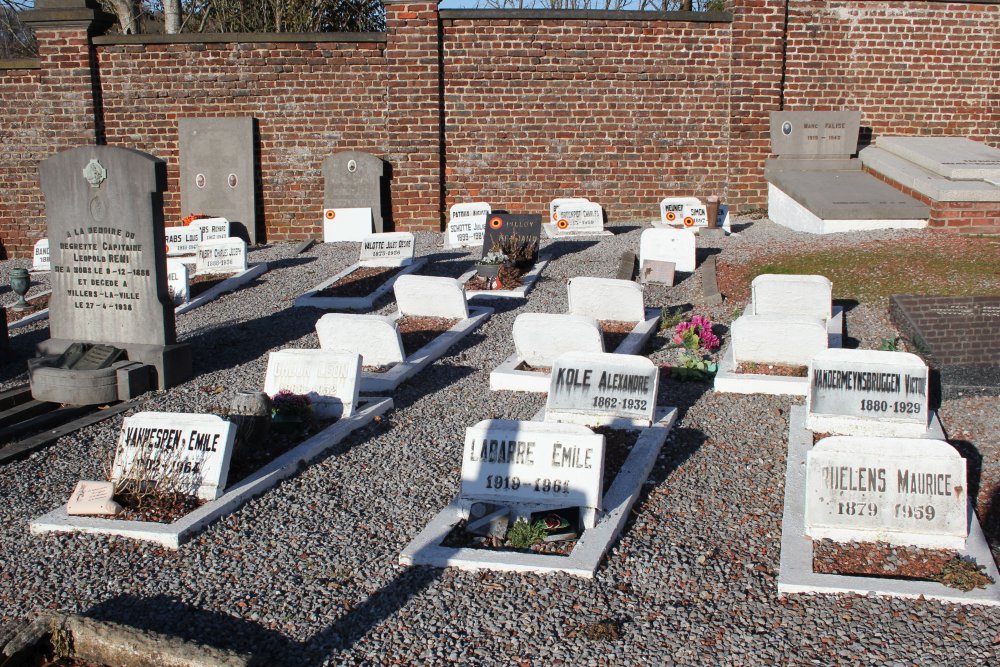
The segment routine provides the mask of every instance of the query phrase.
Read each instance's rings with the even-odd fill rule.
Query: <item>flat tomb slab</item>
[[[331,309],[362,310],[371,308],[376,301],[392,288],[395,282],[400,276],[413,273],[423,267],[427,260],[423,257],[415,259],[411,264],[406,266],[369,294],[357,297],[318,296],[318,293],[359,269],[363,268],[360,263],[354,264],[296,298],[293,305],[297,307],[312,307],[322,309]]]
[[[446,547],[441,544],[462,518],[458,496],[434,517],[431,521],[402,551],[399,560],[402,565],[428,565],[438,567],[456,567],[467,570],[490,570],[520,572],[551,573],[559,572],[585,578],[593,578],[603,558],[622,531],[630,511],[636,500],[677,417],[677,408],[659,408],[657,421],[651,426],[641,430],[639,437],[603,499],[604,513],[594,528],[586,529],[568,556],[490,550],[465,547]]]
[[[272,461],[261,469],[233,485],[227,487],[220,497],[204,504],[171,524],[68,515],[64,505],[30,522],[30,530],[34,535],[52,532],[116,535],[159,544],[167,548],[176,549],[214,522],[236,511],[249,500],[262,494],[282,480],[295,474],[303,467],[333,447],[355,430],[366,425],[392,408],[394,402],[389,398],[372,398],[363,401],[353,415],[342,419]]]
[[[876,139],[876,146],[923,167],[936,174],[953,180],[1000,180],[1000,149],[962,137],[921,137],[881,136]]]
[[[917,164],[876,146],[869,146],[860,152],[859,156],[866,168],[938,202],[1000,202],[1000,187],[982,180],[952,180],[936,174]]]
[[[530,271],[522,276],[522,283],[519,287],[511,289],[485,290],[467,291],[467,297],[470,301],[476,299],[525,299],[539,278],[541,274],[551,259],[548,255],[539,255],[534,265]],[[472,269],[460,276],[458,280],[463,285],[476,274],[476,270]]]
[[[790,416],[790,432],[787,462],[778,585],[778,592],[783,595],[801,593],[877,595],[913,599],[918,597],[949,603],[1000,606],[1000,577],[989,547],[972,507],[968,507],[969,531],[965,550],[958,552],[963,557],[971,557],[977,564],[986,566],[986,572],[996,582],[984,589],[979,588],[966,592],[935,582],[820,573],[814,573],[812,540],[805,535],[806,478],[807,474],[806,455],[813,445],[811,432],[805,429],[805,405],[792,405]]]
[[[819,218],[825,220],[904,220],[927,219],[930,213],[929,207],[915,199],[895,189],[871,175],[861,171],[780,171],[772,174],[769,182]]]
[[[768,217],[775,223],[797,231],[818,234],[826,234],[879,229],[918,229],[927,227],[928,217],[914,219],[823,219],[798,202],[772,183],[768,183]]]

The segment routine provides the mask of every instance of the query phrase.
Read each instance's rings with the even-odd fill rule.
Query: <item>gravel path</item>
[[[790,398],[714,394],[706,383],[664,381],[659,402],[681,406],[682,413],[625,531],[592,582],[572,578],[399,567],[399,551],[457,493],[464,428],[484,418],[528,419],[543,405],[543,395],[488,391],[488,373],[512,352],[511,325],[518,312],[566,312],[566,280],[577,275],[613,277],[620,252],[638,249],[639,225],[627,225],[614,237],[595,242],[545,242],[556,256],[527,302],[499,303],[495,317],[395,394],[396,409],[341,444],[334,452],[212,527],[176,552],[121,539],[29,535],[27,521],[64,503],[77,480],[106,474],[122,416],[83,430],[24,460],[6,465],[0,484],[0,619],[5,623],[41,608],[61,608],[171,633],[225,648],[267,653],[287,665],[447,664],[616,665],[995,665],[1000,654],[1000,618],[994,610],[852,596],[777,598],[776,586]],[[238,389],[262,387],[268,350],[317,346],[315,309],[290,307],[293,298],[355,261],[357,244],[317,245],[298,257],[287,244],[252,250],[250,261],[270,261],[272,268],[247,288],[177,318],[178,338],[192,344],[197,377],[180,387],[151,395],[145,410],[211,411],[225,405]],[[984,480],[995,480],[1000,466],[998,399],[957,399],[942,406],[945,427],[981,454]],[[913,236],[915,232],[859,234],[833,240],[793,233],[765,221],[739,220],[740,235],[699,245],[733,259],[803,243],[845,243]],[[866,348],[896,334],[882,306],[859,306],[848,314],[848,334]],[[439,250],[440,234],[418,234],[418,254],[432,256],[423,273],[457,276],[472,265],[472,254]],[[23,358],[48,331],[42,322],[14,333],[11,344],[22,357],[1,367],[3,386],[25,381]],[[699,274],[672,288],[647,289],[648,306],[689,304],[700,294]],[[739,305],[728,302],[702,311],[724,326]],[[612,624],[612,639],[591,639],[599,622]],[[382,313],[394,310],[391,294],[377,305]],[[0,263],[0,281],[16,263]]]

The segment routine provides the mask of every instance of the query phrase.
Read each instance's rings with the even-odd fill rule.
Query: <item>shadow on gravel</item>
[[[948,439],[948,443],[954,447],[966,461],[967,471],[967,482],[969,497],[973,502],[974,507],[979,508],[978,500],[981,483],[983,458],[978,449],[972,442],[966,440]]]
[[[851,336],[850,326],[851,320],[848,316],[850,312],[859,306],[859,301],[851,299],[836,299],[831,303],[835,306],[842,306],[844,314],[844,335],[842,343],[842,347],[846,349],[858,349],[860,346],[860,340]]]
[[[36,330],[25,332],[13,331],[10,336],[10,350],[3,358],[0,367],[0,382],[7,382],[27,372],[27,360],[35,356],[36,345],[50,338],[49,330],[46,326]]]
[[[297,267],[311,263],[316,262],[318,258],[298,255],[292,257],[276,260],[271,260],[267,261],[269,271]]]

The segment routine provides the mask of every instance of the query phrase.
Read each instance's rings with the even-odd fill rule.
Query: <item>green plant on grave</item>
[[[718,364],[703,358],[698,355],[687,352],[683,352],[681,358],[681,366],[676,366],[671,368],[671,377],[683,381],[703,381],[711,379],[718,370]]]
[[[543,542],[548,533],[544,522],[540,520],[532,523],[522,518],[516,521],[508,531],[506,539],[508,545],[515,548],[525,549]]]
[[[899,351],[899,338],[882,338],[877,349],[880,351],[888,351],[892,352]]]
[[[660,331],[667,331],[673,328],[680,323],[684,316],[683,307],[677,306],[676,307],[662,308],[660,317],[659,328]]]

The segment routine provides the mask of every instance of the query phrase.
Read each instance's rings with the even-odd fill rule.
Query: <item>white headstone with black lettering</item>
[[[530,366],[537,367],[551,367],[558,357],[570,351],[604,352],[603,336],[598,321],[592,317],[580,315],[543,313],[522,313],[515,318],[512,330],[512,335],[516,352],[519,359]]]
[[[599,278],[579,276],[570,280],[568,284],[568,302],[570,314],[587,316],[604,321],[621,321],[638,323],[645,320],[645,312],[642,286],[630,280]]]
[[[363,366],[386,366],[402,362],[405,356],[401,336],[395,319],[385,316],[342,313],[329,313],[322,316],[316,323],[316,329],[321,349],[361,355]]]
[[[690,229],[707,226],[707,209],[698,197],[667,197],[660,201],[661,223],[665,225],[680,226]]]
[[[807,366],[815,355],[829,348],[827,329],[822,320],[812,317],[767,315],[743,315],[731,323],[731,341],[734,357],[737,364],[745,362],[794,366]]]
[[[582,202],[565,203],[558,205],[555,210],[555,219],[553,223],[555,235],[574,235],[599,234],[604,232],[604,219],[603,208],[597,203],[586,201]]]
[[[485,420],[467,429],[463,453],[460,499],[465,503],[486,502],[510,506],[563,508],[576,507],[593,510],[583,513],[586,527],[593,527],[596,511],[602,509],[603,471],[605,442],[604,437],[583,426],[508,420]]]
[[[558,219],[557,210],[559,206],[574,204],[581,204],[590,202],[587,198],[573,197],[567,197],[563,198],[556,198],[550,201],[549,216],[546,222],[555,223]]]
[[[244,240],[234,237],[225,239],[206,241],[199,244],[196,256],[195,275],[218,274],[227,274],[245,271],[247,267],[247,248]]]
[[[359,262],[360,266],[393,267],[405,266],[412,263],[415,250],[414,234],[407,232],[395,232],[370,235],[362,239]]]
[[[230,225],[229,221],[225,218],[221,217],[205,218],[194,221],[188,227],[199,232],[200,237],[200,241],[216,240],[229,238],[231,234]]]
[[[207,500],[218,498],[225,488],[236,431],[236,424],[215,415],[180,413],[140,412],[125,419],[119,437],[112,472],[112,481],[156,481],[161,489],[195,496]]]
[[[350,241],[359,242],[373,233],[372,208],[346,208],[334,209],[324,209],[323,216],[324,242],[328,243],[344,241]]]
[[[813,317],[826,321],[831,317],[832,295],[832,282],[824,276],[811,275],[762,274],[753,279],[751,284],[752,298],[752,315],[791,315]]]
[[[865,435],[895,437],[922,437],[928,429],[928,367],[918,356],[909,353],[835,348],[822,351],[814,356],[809,369],[809,384],[807,398],[807,428],[815,432],[843,435]]]
[[[174,259],[167,259],[167,280],[168,290],[175,304],[181,304],[187,302],[189,298],[189,279],[187,266],[181,261]]]
[[[191,255],[195,254],[202,240],[202,236],[200,228],[188,226],[165,227],[166,255],[172,257]]]
[[[358,380],[361,370],[361,357],[355,354],[323,350],[301,349],[288,349],[269,353],[265,381],[265,393],[272,397],[282,390],[307,395],[312,403],[314,416],[320,419],[348,417],[352,415],[358,402],[359,388]]]
[[[487,217],[492,211],[490,204],[486,202],[457,203],[451,207],[447,232],[447,246],[452,247],[481,247]]]
[[[658,389],[659,369],[647,358],[634,355],[603,353],[569,352],[559,357],[552,368],[550,387],[546,404],[545,421],[573,423],[586,425],[623,424],[650,426],[654,417]]]
[[[395,282],[393,287],[398,309],[401,315],[406,316],[437,317],[452,319],[469,319],[468,308],[464,285],[454,278],[407,274],[399,277]]]
[[[640,273],[645,262],[654,260],[668,262],[672,262],[677,272],[694,272],[696,265],[696,239],[693,232],[687,229],[655,228],[644,230],[640,237]]]
[[[48,238],[42,238],[35,243],[33,250],[33,256],[32,271],[47,271],[51,270],[50,257],[50,248]]]
[[[934,548],[964,549],[968,531],[968,492],[965,461],[951,445],[944,441],[924,439],[834,436],[822,439],[807,453],[806,502],[805,521],[806,535],[814,539],[830,539],[838,541],[880,542]]]

